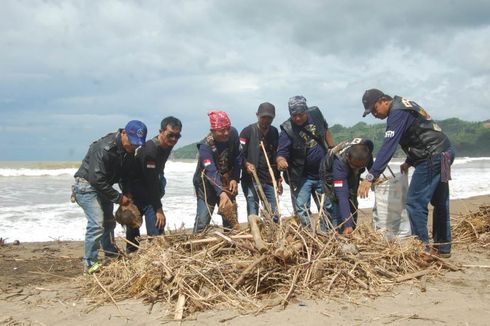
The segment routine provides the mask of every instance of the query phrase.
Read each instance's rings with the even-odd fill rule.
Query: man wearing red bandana
[[[231,122],[226,112],[215,110],[208,113],[210,124],[210,133],[197,145],[198,149],[198,161],[196,170],[193,180],[197,198],[197,207],[196,218],[194,228],[194,233],[202,232],[210,223],[212,214],[216,205],[219,205],[219,212],[229,211],[232,206],[234,218],[230,219],[227,214],[223,213],[223,226],[225,230],[233,229],[238,227],[236,216],[236,206],[235,199],[237,192],[240,173],[241,159],[239,148],[239,139],[237,130],[231,126]]]

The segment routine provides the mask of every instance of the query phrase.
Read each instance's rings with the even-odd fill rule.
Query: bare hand
[[[255,172],[255,167],[252,163],[246,162],[245,165],[246,165],[246,169],[249,174],[251,174]]]
[[[231,180],[229,184],[229,188],[228,188],[230,192],[234,195],[236,195],[238,191],[238,185],[236,180]]]
[[[353,228],[351,227],[345,227],[342,234],[345,235],[349,235],[353,232]]]
[[[157,210],[156,215],[156,221],[155,225],[158,229],[163,230],[166,224],[166,217],[162,209],[161,208]]]
[[[130,204],[131,202],[132,204],[132,200],[128,197],[126,195],[122,195],[122,196],[119,203],[120,203],[121,206],[126,206]]]
[[[409,164],[406,162],[404,162],[404,163],[400,165],[400,172],[403,174],[408,174],[408,169],[409,171],[410,164]]]
[[[363,180],[360,184],[359,186],[357,195],[361,198],[367,198],[368,196],[368,194],[372,184],[373,183],[367,180]]]
[[[283,157],[278,157],[276,160],[278,170],[283,171],[284,171],[288,169],[288,164],[287,160]]]
[[[283,191],[282,181],[278,180],[277,183],[277,191],[278,195],[282,195]]]

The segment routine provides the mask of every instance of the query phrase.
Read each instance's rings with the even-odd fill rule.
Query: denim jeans
[[[434,155],[429,159],[417,165],[413,174],[411,180],[407,195],[407,203],[406,205],[413,235],[417,236],[425,244],[429,244],[429,238],[427,226],[428,220],[428,207],[429,201],[433,206],[433,226],[432,230],[434,246],[442,253],[451,253],[451,233],[449,207],[449,184],[446,182],[441,182],[441,155]],[[450,148],[451,164],[454,159],[454,151]]]
[[[164,230],[156,227],[156,212],[152,205],[147,205],[142,208],[138,207],[142,215],[144,216],[147,233],[148,236],[157,236],[163,234]],[[131,242],[138,245],[139,243],[136,238],[140,236],[140,228],[133,228],[127,227],[126,232],[126,239]],[[129,242],[126,246],[126,252],[133,252],[137,250],[137,248],[131,244]]]
[[[84,262],[87,266],[91,266],[97,259],[98,255],[98,251],[101,245],[107,257],[119,253],[113,241],[114,237],[114,231],[116,224],[113,213],[113,203],[109,201],[102,196],[98,194],[96,190],[84,179],[77,178],[73,186],[73,190],[75,195],[75,199],[79,206],[83,209],[87,219],[87,223],[84,246]]]
[[[242,189],[246,199],[247,207],[247,215],[253,214],[258,215],[259,211],[259,197],[255,186],[251,180],[242,179]],[[270,204],[273,214],[277,216],[277,211],[274,190],[274,186],[264,183],[262,187],[267,200]]]
[[[206,195],[202,189],[196,189],[197,201],[196,215],[193,233],[199,233],[203,231],[209,225],[211,220],[211,216],[214,210],[215,206],[219,204],[219,198],[213,188],[207,185],[206,190]],[[223,229],[231,229],[231,225],[223,218]]]
[[[320,209],[320,203],[321,195],[323,192],[322,185],[322,181],[316,179],[302,178],[298,183],[296,190],[293,193],[293,205],[295,206],[296,212],[303,226],[311,227],[310,217],[311,197],[312,195],[319,211]],[[337,225],[333,211],[333,206],[329,198],[325,197],[323,207],[323,211],[328,217],[333,226]],[[324,218],[325,215],[320,217],[320,229],[324,232],[327,228],[327,224]]]

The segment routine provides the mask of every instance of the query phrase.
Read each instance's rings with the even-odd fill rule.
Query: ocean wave
[[[17,169],[13,168],[0,168],[0,177],[12,177],[27,176],[31,177],[44,176],[55,176],[70,175],[74,175],[77,170],[78,169],[72,168],[48,169],[39,169],[21,168]]]

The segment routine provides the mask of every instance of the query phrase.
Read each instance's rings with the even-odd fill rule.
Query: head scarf
[[[227,129],[231,126],[231,122],[226,112],[217,110],[212,110],[214,111],[209,111],[208,114],[210,121],[210,129],[213,130]]]

